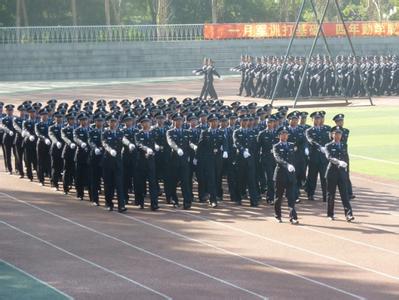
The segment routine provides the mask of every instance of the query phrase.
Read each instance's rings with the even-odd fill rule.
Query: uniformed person
[[[276,164],[273,153],[273,145],[278,142],[278,138],[277,133],[275,129],[275,118],[273,115],[268,117],[267,122],[267,128],[259,132],[257,140],[259,145],[260,153],[260,161],[262,173],[262,176],[265,176],[267,185],[266,194],[266,202],[269,204],[274,204],[275,196],[275,190],[273,176]]]
[[[310,115],[313,119],[313,124],[314,126],[306,130],[305,132],[309,147],[309,166],[307,180],[307,185],[306,189],[309,200],[314,200],[314,196],[316,188],[318,174],[320,177],[322,192],[323,202],[326,202],[327,193],[326,192],[326,183],[324,175],[326,170],[327,165],[327,161],[325,155],[325,146],[330,140],[330,134],[326,126],[322,126],[322,121],[323,115],[319,112],[315,112]]]
[[[28,106],[27,111],[29,115],[28,119],[22,123],[24,140],[23,141],[24,157],[24,161],[26,170],[26,174],[30,181],[33,181],[33,170],[36,170],[37,166],[36,145],[36,136],[35,132],[36,116],[36,110],[32,106]]]
[[[343,133],[341,127],[336,126],[331,129],[333,141],[327,144],[325,154],[329,162],[325,176],[326,177],[328,194],[328,202],[327,215],[330,220],[334,220],[334,205],[336,189],[338,187],[341,199],[344,209],[346,219],[349,223],[354,219],[351,205],[349,199],[347,187],[348,183],[348,164],[347,157],[348,159],[347,149],[345,145],[341,143],[342,135]]]
[[[3,160],[5,168],[7,171],[7,166],[5,158],[5,151],[3,141],[4,131],[1,125],[2,125],[2,120],[6,115],[3,111],[4,103],[2,102],[0,102],[0,145],[2,149],[3,155]]]
[[[300,189],[302,187],[302,183],[306,181],[305,172],[306,172],[305,168],[306,164],[305,165],[306,154],[309,152],[306,138],[305,133],[302,127],[298,125],[300,111],[294,111],[287,115],[290,124],[288,127],[289,134],[288,141],[289,142],[294,144],[294,166],[296,170],[296,179],[295,198],[296,202],[299,203]]]
[[[105,119],[105,113],[99,112],[93,116],[94,125],[89,132],[88,137],[88,142],[90,149],[88,165],[89,163],[89,196],[93,206],[99,206],[99,192],[101,189],[101,181],[103,173],[102,170],[102,162],[104,151],[102,143],[103,127]]]
[[[50,174],[51,170],[51,163],[49,153],[51,142],[49,138],[48,131],[49,127],[48,118],[48,109],[45,107],[39,111],[40,118],[40,122],[35,124],[35,133],[37,137],[36,151],[37,161],[37,173],[38,179],[43,187],[45,183],[45,175]]]
[[[169,128],[165,123],[166,119],[166,114],[161,110],[155,114],[156,124],[152,129],[155,137],[155,142],[159,147],[159,151],[156,151],[155,155],[156,169],[156,174],[158,186],[159,193],[161,196],[162,192],[159,183],[163,181],[165,193],[169,195],[169,192],[166,193],[166,190],[169,188],[168,183],[168,158],[170,154],[170,150],[166,138],[166,133]]]
[[[137,134],[138,130],[134,124],[135,116],[131,111],[127,111],[121,118],[121,123],[124,124],[124,128],[122,130],[124,136],[123,139],[122,160],[123,162],[123,189],[124,197],[126,204],[129,203],[129,192],[133,191],[136,176],[140,176],[140,174],[135,175],[137,172],[137,152],[135,142],[135,135]]]
[[[183,209],[190,209],[192,202],[192,193],[190,190],[190,185],[188,181],[189,177],[190,163],[190,134],[189,130],[183,129],[182,126],[185,118],[179,113],[173,114],[174,127],[167,131],[167,141],[171,149],[170,164],[170,169],[172,181],[172,198],[174,201],[174,206],[178,208],[179,204],[176,192],[178,181],[180,184],[183,196]]]
[[[223,131],[219,129],[219,122],[217,114],[210,114],[208,117],[208,121],[210,125],[209,129],[202,131],[199,140],[197,150],[201,152],[205,165],[205,178],[207,178],[207,192],[209,195],[209,202],[214,209],[218,204],[219,192],[221,190],[222,176],[222,165],[223,159],[228,159],[228,152],[227,139],[225,139]]]
[[[151,131],[151,119],[149,115],[144,114],[138,119],[142,129],[136,133],[135,142],[138,152],[138,157],[137,170],[139,175],[137,183],[137,189],[136,199],[141,209],[144,209],[144,201],[147,180],[148,181],[148,185],[151,203],[151,210],[155,211],[155,210],[159,209],[158,202],[158,189],[156,177],[155,152],[155,135]]]
[[[10,175],[13,171],[12,162],[12,153],[16,154],[15,153],[14,144],[15,134],[15,130],[13,125],[14,115],[14,105],[10,104],[5,106],[6,111],[6,115],[2,118],[0,126],[3,132],[3,137],[2,142],[4,149],[4,157],[6,169]]]
[[[245,115],[240,118],[240,128],[236,129],[233,134],[234,145],[239,154],[237,159],[239,174],[239,183],[241,194],[237,199],[237,203],[241,205],[241,198],[248,188],[250,203],[252,207],[258,206],[260,198],[256,175],[256,154],[258,150],[257,139],[256,133],[249,127],[250,115]]]
[[[24,153],[23,144],[24,137],[23,134],[23,128],[22,124],[26,119],[26,109],[25,104],[28,104],[28,102],[24,102],[26,103],[19,105],[17,109],[20,113],[20,115],[15,117],[13,121],[13,126],[15,130],[15,137],[14,141],[15,149],[15,155],[16,169],[20,177],[20,178],[24,178],[23,159],[23,151]]]
[[[105,151],[102,163],[103,171],[104,189],[106,206],[106,210],[113,211],[114,206],[113,199],[116,190],[118,206],[118,212],[122,213],[126,211],[124,195],[123,190],[123,167],[122,158],[123,138],[124,136],[122,131],[118,129],[118,115],[114,113],[110,113],[107,117],[108,125],[109,127],[104,132],[102,136],[102,145]]]
[[[61,137],[61,131],[63,126],[64,116],[64,111],[56,111],[53,116],[55,120],[55,123],[49,127],[49,138],[52,142],[50,147],[51,167],[51,183],[53,187],[57,190],[59,190],[59,181],[61,180],[62,176],[63,165],[62,154],[64,143]]]
[[[288,142],[289,130],[284,126],[278,129],[279,142],[273,146],[273,152],[276,162],[276,166],[274,175],[274,179],[276,188],[275,215],[276,220],[281,223],[282,222],[281,215],[281,205],[284,194],[287,196],[289,211],[289,216],[291,224],[298,224],[297,214],[295,208],[295,197],[296,179],[294,163],[295,163],[294,153],[295,151],[293,143]]]
[[[62,152],[62,156],[64,164],[63,181],[63,188],[64,194],[68,194],[70,190],[75,179],[75,163],[74,161],[76,149],[76,145],[73,139],[74,139],[73,135],[76,127],[75,121],[76,117],[74,112],[69,112],[65,117],[68,123],[61,130],[61,137],[64,143],[63,151]]]
[[[73,133],[73,141],[77,146],[74,159],[75,165],[75,179],[76,197],[81,200],[85,199],[84,198],[84,191],[85,189],[89,190],[89,166],[88,164],[90,149],[88,142],[89,132],[90,131],[88,121],[89,117],[87,113],[81,112],[77,117],[80,126],[76,128]]]
[[[350,133],[349,129],[343,127],[344,125],[344,114],[337,114],[333,119],[336,125],[340,127],[342,132],[341,143],[345,146],[346,150],[346,152],[348,155],[347,160],[346,160],[348,164],[347,171],[348,169],[348,182],[347,187],[348,191],[349,199],[353,199],[356,197],[353,193],[352,184],[350,178],[349,164],[348,143],[349,133]]]

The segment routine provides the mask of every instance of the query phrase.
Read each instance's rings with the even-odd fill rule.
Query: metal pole
[[[327,52],[329,56],[330,56],[334,71],[335,80],[337,80],[338,76],[335,62],[333,58],[332,54],[328,45],[326,37],[322,26],[321,31],[321,33],[325,46]],[[315,7],[314,2],[313,0],[310,0],[311,6],[318,25],[320,25],[319,19],[318,18],[317,11]],[[346,95],[345,94],[345,100],[347,104],[348,102]],[[342,83],[341,86],[342,88]]]
[[[303,12],[306,1],[307,0],[303,0],[297,18],[293,31],[284,59],[281,70],[280,70],[276,84],[272,95],[271,104],[272,105],[274,101],[279,85],[281,80],[283,71],[286,65],[286,62],[291,50],[292,45],[294,40],[296,36],[296,32]]]
[[[302,89],[305,77],[308,69],[309,63],[310,60],[313,54],[317,41],[321,31],[324,20],[330,1],[331,0],[327,0],[326,6],[325,6],[321,20],[319,24],[318,30],[314,40],[309,54],[306,63],[305,68],[303,72],[298,90],[296,95],[295,98],[293,107],[295,108],[296,106],[297,101]]]
[[[354,56],[357,63],[357,58],[353,44],[350,36],[346,25],[343,17],[342,12],[340,8],[339,4],[337,0],[334,0],[338,13],[342,23],[345,30],[345,33],[351,48],[352,53]],[[368,96],[370,103],[372,106],[374,105],[371,97],[370,94]]]

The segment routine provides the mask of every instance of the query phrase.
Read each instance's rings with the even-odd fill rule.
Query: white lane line
[[[2,259],[0,259],[0,263],[1,262],[13,269],[17,270],[17,271],[22,273],[27,276],[42,284],[58,293],[62,295],[68,299],[73,300],[74,298],[70,296],[46,282],[23,270],[16,266]]]
[[[185,269],[204,276],[224,284],[252,295],[257,297],[261,299],[268,299],[267,297],[256,293],[250,290],[241,287],[223,279],[201,271],[160,255],[125,241],[110,235],[98,231],[94,229],[57,214],[50,211],[42,208],[35,205],[2,192],[0,194],[31,207],[58,218],[82,228],[121,243],[127,246],[135,249],[162,260],[173,264]]]
[[[350,154],[351,157],[353,157],[367,160],[380,162],[388,164],[397,165],[399,165],[399,162],[396,162],[388,160],[381,159],[365,156],[353,154]]]
[[[204,221],[208,221],[215,224],[219,226],[228,228],[234,231],[240,232],[246,235],[255,237],[261,239],[290,248],[313,255],[319,257],[346,265],[376,274],[381,276],[399,281],[399,277],[382,272],[366,267],[360,266],[356,264],[337,258],[327,255],[321,254],[311,250],[297,246],[281,241],[248,231],[246,230],[234,227],[206,217],[198,216],[190,212],[186,211],[182,211],[178,210],[176,212],[190,216],[200,219]]]
[[[312,279],[289,270],[278,267],[262,261],[244,256],[237,253],[214,245],[207,242],[190,237],[172,230],[167,229],[154,224],[132,216],[126,215],[121,215],[124,217],[133,220],[137,222],[157,229],[190,241],[201,244],[227,254],[238,257],[244,260],[276,270],[302,279],[313,283],[333,290],[353,297],[357,299],[365,299],[364,297],[357,295],[341,289],[322,282],[317,280]],[[176,212],[171,210],[170,210],[172,212]]]
[[[100,269],[117,277],[125,280],[136,285],[154,293],[165,299],[171,300],[172,298],[147,286],[142,284],[127,277],[95,263],[80,256],[67,250],[52,243],[37,236],[25,231],[6,222],[0,219],[0,223],[14,230],[24,234],[49,246],[56,249],[77,259],[97,268]]]

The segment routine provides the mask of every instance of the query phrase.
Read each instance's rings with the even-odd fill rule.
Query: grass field
[[[399,107],[380,107],[376,106],[372,107],[353,107],[331,108],[320,108],[327,112],[325,124],[333,125],[332,117],[336,114],[341,113],[345,113],[345,122],[344,127],[350,129],[349,144],[349,149],[351,157],[350,167],[351,171],[384,178],[399,180]],[[309,113],[317,109],[309,108]],[[311,125],[311,119],[307,122]]]

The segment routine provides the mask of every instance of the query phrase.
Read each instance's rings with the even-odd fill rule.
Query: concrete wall
[[[56,80],[75,79],[124,78],[170,76],[184,76],[191,75],[191,71],[195,68],[200,67],[204,56],[211,57],[216,61],[217,69],[223,74],[231,73],[227,69],[237,64],[241,53],[247,53],[255,56],[266,55],[284,55],[288,43],[288,39],[271,39],[269,40],[237,40],[215,41],[183,41],[161,42],[133,42],[54,44],[0,45],[0,80],[4,81],[31,80]],[[353,40],[358,54],[378,54],[399,53],[399,38],[359,38]],[[351,53],[346,39],[340,38],[329,39],[329,44],[334,55]],[[305,55],[309,50],[313,39],[297,39],[294,44],[292,55]],[[324,53],[324,47],[320,39],[315,53]]]

